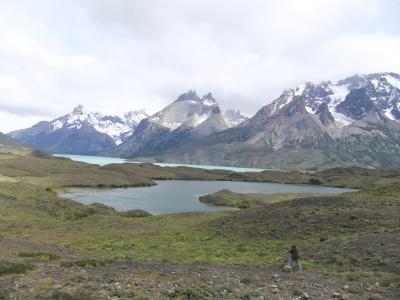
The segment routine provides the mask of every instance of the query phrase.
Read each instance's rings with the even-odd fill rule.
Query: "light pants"
[[[294,262],[295,262],[299,268],[302,273],[302,270],[303,272],[302,267],[300,263],[299,259],[295,259],[289,258],[288,265],[289,266],[291,266],[293,261]]]

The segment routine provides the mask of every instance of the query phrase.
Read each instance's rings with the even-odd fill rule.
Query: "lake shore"
[[[118,211],[124,211],[132,209],[141,209],[156,215],[170,213],[228,210],[232,209],[229,205],[225,206],[221,205],[217,206],[199,201],[199,197],[216,192],[222,189],[230,189],[236,192],[247,193],[282,194],[315,194],[319,195],[326,194],[337,194],[357,191],[352,189],[324,187],[313,185],[295,185],[272,183],[264,183],[232,181],[217,181],[175,180],[161,181],[157,180],[155,186],[149,187],[119,188],[107,189],[80,188],[70,189],[65,192],[60,193],[60,197],[65,197],[79,202],[84,204],[101,203],[114,208]]]

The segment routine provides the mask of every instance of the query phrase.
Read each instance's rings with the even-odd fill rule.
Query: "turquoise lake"
[[[63,157],[69,158],[73,160],[80,161],[88,163],[95,164],[102,166],[107,164],[116,163],[141,163],[137,162],[119,158],[105,157],[97,156],[73,155],[63,154],[54,154],[54,156]],[[197,168],[211,170],[228,170],[238,172],[261,172],[266,169],[254,168],[232,167],[219,166],[199,165],[178,164],[170,163],[154,163],[154,165],[165,167],[177,167],[181,166]]]
[[[103,189],[85,188],[78,188],[72,189],[67,192],[60,193],[60,196],[66,197],[85,204],[95,203],[93,202],[101,203],[114,208],[119,211],[124,211],[132,209],[142,209],[154,214],[162,214],[177,213],[199,211],[211,211],[228,210],[231,208],[220,207],[207,205],[202,203],[198,200],[199,196],[213,193],[222,189],[229,189],[235,192],[272,194],[277,193],[321,193],[336,194],[346,192],[355,191],[350,189],[324,187],[309,185],[295,185],[268,183],[238,182],[224,181],[180,181],[173,180],[169,181],[156,181],[157,185],[150,187],[126,188]]]

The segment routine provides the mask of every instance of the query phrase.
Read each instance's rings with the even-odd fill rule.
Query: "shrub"
[[[136,210],[130,210],[123,212],[120,213],[121,216],[126,217],[132,218],[137,217],[145,217],[150,216],[152,215],[148,212],[144,210],[138,209],[134,209]]]
[[[0,275],[13,274],[21,274],[33,269],[33,266],[29,264],[19,263],[4,262],[0,262]]]
[[[260,295],[262,294],[258,291],[252,291],[248,293],[247,293],[240,297],[241,300],[248,300],[262,296]]]
[[[30,258],[35,258],[43,260],[56,260],[60,259],[60,256],[57,255],[52,253],[40,252],[21,252],[17,254],[19,257]]]
[[[6,300],[10,299],[8,290],[4,289],[6,288],[1,288],[0,286],[0,300]]]
[[[64,262],[62,265],[62,266],[67,267],[77,266],[82,267],[102,267],[111,262],[106,260],[88,259],[84,259],[80,260],[71,262]]]
[[[252,281],[252,278],[249,277],[245,277],[241,279],[240,282],[244,284],[248,284],[252,283],[253,279]]]
[[[311,178],[309,181],[310,184],[315,185],[321,185],[322,183],[322,181],[316,178]]]
[[[188,287],[190,288],[182,289],[178,289],[176,290],[171,294],[168,296],[175,298],[180,298],[185,297],[185,299],[204,299],[210,296],[208,292],[208,291],[201,287]]]

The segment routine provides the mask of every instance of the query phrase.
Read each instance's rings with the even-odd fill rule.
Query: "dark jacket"
[[[297,248],[292,247],[289,252],[291,254],[291,258],[294,260],[300,259],[299,258],[299,254]]]

